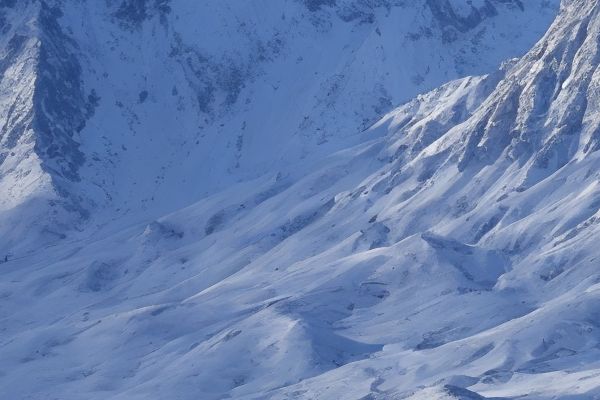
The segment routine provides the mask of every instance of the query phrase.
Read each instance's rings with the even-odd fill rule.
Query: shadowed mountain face
[[[61,133],[83,124],[70,156],[45,165],[34,140],[26,142],[40,161],[40,176],[51,176],[49,189],[65,181],[66,194],[91,211],[88,223],[49,246],[24,241],[1,266],[5,279],[0,282],[1,397],[120,399],[519,399],[591,399],[600,395],[598,236],[600,207],[597,96],[600,5],[593,0],[564,1],[550,29],[541,22],[550,2],[500,1],[342,1],[234,2],[129,1],[26,4],[18,11],[4,7],[12,26],[4,55],[13,54],[20,74],[36,76],[35,23],[47,11],[64,36],[74,63],[49,58],[57,74],[74,67],[80,83],[66,84],[74,92],[39,92],[78,100],[64,125],[49,125],[63,147],[71,148]],[[48,99],[43,115],[56,121],[61,117]],[[9,39],[31,27],[32,31],[10,48]],[[531,49],[523,55],[514,50],[529,41]],[[68,165],[75,166],[77,179],[67,177]],[[502,67],[485,70],[492,61]]]
[[[290,164],[314,165],[332,152],[366,140],[362,132],[387,111],[421,92],[460,76],[490,72],[505,58],[520,55],[540,36],[555,13],[556,3],[535,0],[526,5],[507,1],[451,2],[365,0],[256,2],[147,0],[57,1],[3,1],[0,5],[2,27],[1,48],[2,131],[0,139],[0,186],[6,195],[0,199],[3,211],[21,207],[21,225],[34,221],[62,237],[74,225],[82,227],[91,216],[103,221],[116,215],[137,220],[178,209],[238,181],[254,179],[273,171],[288,173]],[[13,212],[0,211],[0,219],[12,220]]]

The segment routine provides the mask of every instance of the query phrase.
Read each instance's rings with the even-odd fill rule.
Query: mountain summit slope
[[[597,270],[598,251],[593,239],[598,233],[598,173],[597,132],[598,36],[600,32],[600,5],[595,1],[564,1],[559,16],[544,38],[524,57],[507,65],[495,76],[457,81],[403,106],[377,124],[391,133],[383,152],[390,164],[363,182],[360,196],[381,227],[361,230],[377,257],[390,257],[391,263],[372,270],[371,279],[385,286],[388,295],[366,315],[354,312],[339,329],[367,342],[387,343],[382,352],[365,361],[350,364],[269,396],[273,398],[287,398],[300,391],[305,398],[461,398],[595,398],[600,389],[598,377]],[[453,274],[462,275],[455,286],[449,283]],[[389,193],[381,197],[376,189],[388,186]]]
[[[315,160],[232,184],[172,213],[123,228],[116,222],[99,231],[65,239],[62,244],[28,253],[1,265],[5,278],[0,284],[1,343],[0,394],[8,398],[43,398],[48,394],[58,398],[179,399],[518,399],[594,398],[600,395],[599,259],[600,157],[597,144],[598,60],[600,5],[594,0],[564,0],[557,18],[545,35],[525,56],[505,62],[496,72],[454,80],[391,111],[353,143]],[[454,23],[435,20],[456,33],[476,17],[486,15],[486,4],[503,4],[520,9],[524,2],[482,2],[448,10],[452,2],[439,2],[431,15],[456,16]],[[294,4],[339,18],[345,2],[313,1]],[[140,17],[124,26],[133,32],[148,19]]]

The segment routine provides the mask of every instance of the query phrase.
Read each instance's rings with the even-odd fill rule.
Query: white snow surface
[[[598,264],[600,173],[598,99],[600,39],[600,5],[594,0],[564,0],[558,18],[535,46],[536,31],[547,29],[537,11],[553,9],[546,1],[493,2],[500,13],[481,22],[483,30],[439,30],[425,2],[394,2],[374,8],[374,19],[347,21],[346,2],[236,2],[171,2],[170,14],[157,14],[138,25],[113,21],[104,7],[118,8],[120,2],[73,2],[61,18],[79,43],[83,81],[95,90],[101,100],[79,136],[86,163],[66,186],[73,203],[90,210],[90,217],[58,240],[35,246],[20,231],[13,234],[25,241],[0,268],[0,397],[11,399],[517,399],[592,399],[600,397],[600,278]],[[204,113],[197,113],[206,81],[190,81],[204,55],[216,53],[256,68],[233,102],[226,99],[231,81],[215,89]],[[272,37],[271,27],[285,37],[281,55],[265,55],[267,61],[255,59],[256,37]],[[382,87],[390,103],[398,103],[457,76],[461,76],[394,109],[373,109],[373,88]],[[460,19],[469,15],[469,7],[485,7],[488,2],[450,1]],[[217,65],[236,65],[230,59],[203,69],[201,75],[222,74]],[[410,76],[429,68],[429,72],[418,85]],[[13,218],[28,218],[19,208],[4,214]],[[368,129],[374,113],[389,111]],[[245,126],[242,145],[237,146],[240,126]],[[203,50],[191,50],[188,43],[203,43]],[[522,57],[517,46],[534,46]],[[173,58],[158,57],[168,49]],[[342,74],[338,84],[327,79]],[[56,178],[48,184],[61,187]]]

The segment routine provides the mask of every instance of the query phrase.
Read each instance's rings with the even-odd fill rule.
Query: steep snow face
[[[108,215],[137,219],[176,209],[241,180],[254,179],[269,171],[283,171],[293,164],[311,165],[334,151],[365,140],[361,132],[394,105],[449,80],[462,76],[489,72],[505,58],[523,54],[545,30],[556,11],[557,1],[533,0],[528,2],[491,0],[483,2],[457,1],[344,0],[334,1],[176,1],[162,0],[44,1],[35,0],[24,2],[5,1],[1,4],[5,31],[2,37],[3,61],[3,114],[9,122],[2,133],[2,171],[3,202],[18,205],[32,199],[52,199],[51,215],[66,209],[80,219],[98,206],[111,208]],[[65,216],[56,216],[47,224],[56,226]]]
[[[17,17],[21,17],[24,22],[32,18],[32,10],[24,6],[13,14],[3,9],[2,18],[3,22],[2,47],[3,52],[0,67],[2,79],[0,83],[1,96],[2,134],[1,138],[2,148],[2,153],[0,157],[2,172],[2,209],[12,208],[20,203],[27,194],[27,189],[34,190],[33,184],[40,174],[35,172],[38,163],[37,158],[33,151],[34,142],[30,128],[32,118],[33,94],[38,47],[35,39],[17,33],[15,27],[7,22],[9,19],[18,24]],[[17,180],[22,180],[24,184],[20,185],[15,184]],[[20,164],[30,164],[27,166],[20,167]]]
[[[76,55],[77,45],[59,25],[60,9],[45,2],[27,1],[2,1],[0,5],[0,18],[2,32],[0,38],[0,116],[2,124],[0,134],[0,228],[3,239],[3,247],[13,247],[17,243],[37,243],[62,237],[60,231],[73,227],[86,213],[84,200],[73,192],[73,183],[80,180],[79,169],[84,163],[84,155],[81,150],[78,135],[93,112],[95,98],[92,93],[86,94],[83,88],[81,69]]]
[[[76,57],[77,46],[70,37],[65,34],[58,21],[62,14],[58,6],[51,6],[44,2],[26,2],[0,4],[4,21],[2,43],[3,54],[1,76],[3,106],[2,110],[4,123],[2,129],[2,177],[16,173],[27,174],[26,169],[19,165],[27,162],[29,158],[37,158],[41,167],[56,183],[57,190],[68,191],[62,183],[80,180],[78,169],[83,165],[84,155],[81,151],[78,136],[93,111],[93,93],[86,99],[82,86],[81,68]],[[18,201],[22,196],[4,196],[3,201]],[[21,185],[16,185],[15,190],[27,190]]]
[[[598,11],[593,2],[567,2],[560,18],[546,36],[545,40],[539,44],[515,66],[505,81],[500,85],[466,128],[460,165],[461,169],[468,168],[469,164],[478,162],[493,163],[500,158],[506,158],[524,165],[519,190],[530,187],[575,159],[579,160],[596,151],[600,145],[597,97],[599,49],[600,22],[596,15]]]

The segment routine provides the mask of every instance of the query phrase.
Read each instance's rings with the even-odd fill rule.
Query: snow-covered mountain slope
[[[480,399],[484,398],[591,399],[600,396],[598,259],[599,157],[597,150],[598,54],[600,43],[600,4],[593,0],[564,0],[558,17],[543,38],[522,58],[509,61],[493,74],[454,80],[391,111],[354,142],[334,153],[235,184],[165,216],[122,229],[117,220],[94,233],[68,237],[61,244],[20,255],[1,266],[4,278],[0,283],[0,396],[8,398],[113,399]],[[87,127],[102,113],[102,100]]]
[[[521,55],[542,35],[555,14],[558,0],[418,1],[383,0],[187,1],[180,0],[10,1],[0,3],[2,18],[2,109],[3,123],[0,177],[3,226],[15,226],[14,216],[29,231],[48,230],[46,237],[35,237],[35,242],[50,241],[69,233],[69,228],[108,207],[107,218],[139,220],[177,209],[239,181],[257,178],[268,172],[304,169],[290,166],[300,163],[307,167],[333,152],[365,140],[361,132],[394,106],[454,78],[491,72],[505,58]],[[22,243],[22,230],[17,231],[8,248]]]
[[[81,67],[77,59],[77,45],[59,24],[60,10],[46,2],[5,0],[0,2],[0,124],[0,233],[3,239],[2,249],[12,247],[19,243],[35,244],[37,240],[55,240],[64,236],[63,232],[70,229],[88,215],[82,198],[74,189],[74,185],[81,180],[79,169],[84,165],[85,157],[80,148],[79,134],[94,111],[96,99],[92,90],[88,95],[83,87]]]

